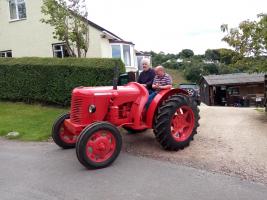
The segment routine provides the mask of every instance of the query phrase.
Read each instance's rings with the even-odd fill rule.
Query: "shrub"
[[[28,102],[26,103],[36,102],[48,104],[55,104],[64,106],[69,105],[72,89],[78,86],[92,86],[111,85],[114,72],[114,66],[118,65],[121,74],[126,70],[121,60],[117,59],[99,58],[84,59],[68,58],[64,59],[52,58],[0,58],[0,99],[4,100],[19,101]]]

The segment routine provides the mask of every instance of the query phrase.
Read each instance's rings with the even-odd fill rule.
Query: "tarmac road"
[[[240,179],[183,166],[178,166],[174,164],[167,162],[133,156],[126,153],[122,153],[112,166],[105,169],[88,171],[78,162],[74,150],[61,150],[55,144],[47,143],[32,143],[16,142],[0,139],[0,200],[54,200],[61,199],[68,200],[93,199],[129,200],[133,199],[144,200],[154,199],[205,200],[213,199],[220,200],[233,200],[237,199],[248,200],[267,200],[267,187],[263,185],[240,180]]]

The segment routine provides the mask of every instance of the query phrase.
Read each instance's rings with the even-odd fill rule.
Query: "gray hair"
[[[142,66],[145,62],[149,67],[150,65],[150,59],[146,58],[144,58],[141,60],[141,64]]]

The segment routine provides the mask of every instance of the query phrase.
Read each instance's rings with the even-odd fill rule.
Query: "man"
[[[155,76],[155,72],[150,66],[150,60],[146,58],[145,58],[141,61],[143,68],[143,70],[140,75],[137,82],[141,84],[147,88],[149,92],[149,94],[153,92],[152,88],[152,84]]]
[[[146,104],[146,108],[148,108],[150,104],[153,99],[157,94],[160,90],[169,89],[173,88],[172,87],[172,80],[171,76],[166,73],[163,66],[157,66],[155,69],[155,73],[156,75],[153,82],[152,87],[155,91],[150,94],[148,100],[148,102]]]

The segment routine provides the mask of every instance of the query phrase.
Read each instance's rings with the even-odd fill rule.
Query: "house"
[[[64,43],[53,38],[53,28],[49,25],[39,22],[43,15],[41,12],[42,0],[0,0],[0,57],[68,57],[68,52]],[[118,36],[93,22],[86,19],[89,29],[89,48],[87,53],[87,57],[110,58],[121,58],[124,63],[125,63],[127,71],[137,71],[138,68],[137,63],[137,59],[135,53],[134,44],[131,42],[125,41]]]
[[[258,74],[252,73],[254,74],[242,73],[238,73],[234,74],[212,75],[207,76],[203,76],[200,81],[200,91],[201,101],[207,105],[228,106],[255,106],[257,102],[263,106],[264,98],[264,74]]]

